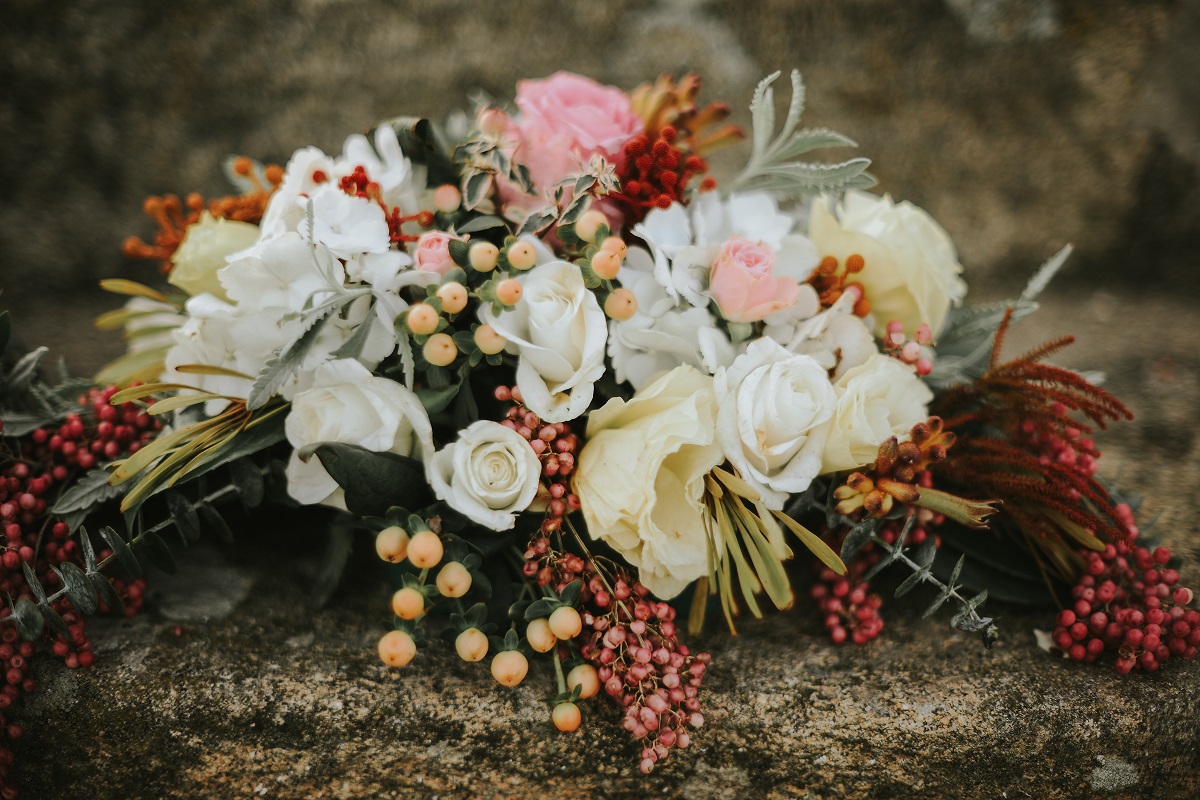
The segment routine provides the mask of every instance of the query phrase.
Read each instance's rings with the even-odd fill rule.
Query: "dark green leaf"
[[[879,525],[876,519],[867,519],[857,525],[849,531],[842,545],[840,556],[843,562],[848,562],[865,546],[871,541],[871,537]]]
[[[172,521],[186,542],[194,542],[200,537],[201,531],[199,519],[195,509],[187,497],[177,490],[169,489],[162,493],[167,505]]]
[[[78,511],[90,512],[93,508],[125,493],[126,485],[112,486],[108,483],[110,473],[104,468],[94,468],[80,478],[65,492],[60,497],[51,510],[53,514],[61,515]]]
[[[575,606],[580,596],[583,584],[581,580],[574,580],[565,587],[560,595],[560,604],[567,606]]]
[[[26,583],[33,593],[39,603],[44,603],[47,599],[46,593],[40,582],[28,562],[22,562],[22,567]]]
[[[897,588],[894,595],[897,598],[903,596],[920,584],[929,573],[927,569],[921,569],[908,576]]]
[[[75,609],[85,616],[94,614],[98,607],[96,593],[83,571],[75,563],[68,561],[54,568],[67,592],[67,595]]]
[[[10,312],[6,310],[0,313],[0,356],[4,353],[11,337],[11,319]]]
[[[331,358],[342,359],[354,359],[360,356],[365,346],[369,336],[374,327],[372,319],[374,315],[373,298],[366,312],[367,318],[356,327],[353,333],[345,343],[331,353]]]
[[[469,627],[481,628],[486,623],[487,617],[487,605],[483,603],[475,603],[467,612],[463,619],[465,624]]]
[[[234,543],[234,534],[217,509],[211,503],[204,503],[198,507],[198,511],[206,530],[224,543]]]
[[[911,556],[912,560],[922,567],[926,567],[931,564],[936,556],[937,549],[935,541],[932,536],[929,536],[916,547]]]
[[[12,607],[12,612],[20,637],[27,641],[34,641],[41,636],[44,625],[44,620],[36,605],[26,597],[18,599]]]
[[[922,615],[922,618],[927,618],[936,612],[945,602],[950,596],[948,587],[938,595]]]
[[[347,509],[359,515],[382,516],[393,504],[417,509],[429,504],[434,499],[425,478],[423,465],[418,460],[393,453],[377,453],[352,445],[337,443],[321,443],[311,449],[337,483],[344,489]]]
[[[322,608],[331,598],[343,575],[352,550],[353,528],[346,525],[336,525],[330,531],[325,550],[312,591],[311,603],[315,609]]]
[[[470,248],[470,243],[457,239],[451,239],[448,243],[448,249],[451,257],[455,264],[465,269],[470,266],[469,252]]]
[[[24,436],[39,428],[61,421],[66,416],[64,411],[51,409],[41,412],[11,412],[6,410],[3,414],[4,426],[2,434],[7,437],[19,437]]]
[[[549,616],[558,605],[556,602],[548,598],[541,598],[531,603],[525,610],[524,616],[527,621]]]
[[[242,458],[230,463],[231,478],[244,505],[249,508],[254,508],[262,503],[265,491],[264,479],[262,472],[252,460],[247,458]]]
[[[435,414],[446,409],[458,394],[462,386],[462,383],[453,383],[446,388],[436,389],[425,387],[418,388],[415,392],[428,414]]]
[[[84,561],[84,568],[88,573],[99,571],[96,563],[95,554],[93,546],[87,531],[82,526],[79,530],[79,537],[80,545]]]
[[[119,594],[104,575],[98,572],[88,572],[87,576],[96,590],[100,601],[105,605],[109,612],[119,615],[124,613],[124,604]]]
[[[142,568],[130,547],[119,533],[110,526],[105,526],[100,529],[100,534],[112,550],[118,562],[131,578],[140,578],[142,574]]]
[[[22,357],[14,366],[5,378],[4,391],[11,394],[19,393],[30,383],[35,375],[39,363],[48,351],[48,347],[42,346]]]
[[[45,621],[54,631],[59,636],[68,641],[71,641],[71,633],[67,626],[59,614],[46,602],[38,603],[37,609]]]
[[[139,552],[144,553],[149,562],[162,571],[168,574],[174,574],[177,568],[175,560],[169,548],[161,537],[155,532],[147,531],[138,537]]]
[[[462,190],[463,208],[469,211],[474,209],[485,199],[492,184],[492,174],[481,171],[469,174],[464,180]]]
[[[456,227],[456,233],[463,234],[470,233],[474,233],[506,227],[507,224],[504,219],[493,215],[481,215],[474,218],[461,225]]]

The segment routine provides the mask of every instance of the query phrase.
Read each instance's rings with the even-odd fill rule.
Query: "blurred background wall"
[[[809,86],[806,125],[832,127],[858,140],[884,190],[927,208],[956,239],[975,294],[993,297],[1018,287],[1036,265],[1069,241],[1079,249],[1062,283],[1073,291],[1177,295],[1198,290],[1195,266],[1200,236],[1200,0],[624,0],[496,2],[457,0],[284,0],[139,2],[135,0],[3,0],[0,16],[0,303],[14,310],[18,330],[28,342],[48,343],[80,372],[91,371],[124,348],[118,338],[91,330],[91,317],[120,303],[94,288],[102,276],[153,278],[152,266],[124,261],[119,250],[125,236],[153,232],[140,210],[145,195],[170,192],[226,193],[220,163],[230,152],[281,163],[306,143],[337,150],[344,136],[400,112],[440,117],[462,104],[471,86],[511,98],[516,80],[568,68],[627,89],[664,72],[700,71],[706,78],[705,97],[730,101],[742,123],[754,81],[772,70],[799,67]]]

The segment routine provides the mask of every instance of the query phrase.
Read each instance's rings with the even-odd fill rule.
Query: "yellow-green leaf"
[[[827,566],[838,574],[846,574],[847,568],[840,558],[824,541],[787,515],[780,512],[773,512],[780,521],[800,539],[803,544]]]
[[[238,378],[253,381],[254,377],[238,371],[214,365],[198,364],[185,364],[175,367],[175,371],[180,373],[222,376]]]
[[[223,399],[230,400],[235,399],[228,396],[204,392],[195,394],[179,395],[158,401],[147,409],[147,413],[151,415],[160,415],[180,408],[184,408],[211,400]]]
[[[169,302],[167,297],[160,292],[135,281],[124,279],[106,279],[100,281],[100,287],[106,291],[117,294],[145,298],[164,303]]]

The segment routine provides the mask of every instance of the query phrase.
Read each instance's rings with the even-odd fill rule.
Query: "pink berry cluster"
[[[1084,435],[1080,428],[1068,426],[1061,436],[1048,431],[1045,425],[1040,425],[1033,420],[1029,419],[1022,422],[1021,428],[1027,439],[1029,451],[1036,454],[1043,464],[1056,463],[1064,467],[1071,468],[1088,477],[1093,477],[1097,473],[1099,452],[1095,448],[1094,440]],[[1051,406],[1051,413],[1060,418],[1066,418],[1070,410],[1061,403],[1056,403]]]
[[[883,631],[884,620],[880,612],[883,601],[879,595],[870,592],[870,582],[862,576],[877,563],[882,554],[873,544],[868,544],[849,561],[846,575],[838,575],[817,559],[812,559],[818,578],[811,590],[811,595],[816,602],[823,617],[823,623],[833,642],[839,644],[849,641],[862,646],[876,637]],[[913,510],[918,520],[906,539],[905,546],[919,545],[932,535],[936,545],[940,547],[940,539],[929,531],[944,522],[944,517],[923,508]],[[894,545],[906,519],[886,521],[877,534],[886,544]],[[932,488],[932,474],[924,469],[916,477],[917,486]]]
[[[114,407],[107,402],[118,389],[111,386],[102,390],[94,389],[79,398],[80,412],[69,414],[61,424],[38,428],[18,439],[6,438],[0,448],[0,527],[3,531],[3,548],[0,557],[0,591],[15,601],[23,597],[37,602],[24,574],[23,564],[28,564],[49,595],[62,588],[53,567],[68,562],[83,566],[79,543],[68,538],[68,525],[48,512],[56,497],[89,467],[136,451],[153,437],[162,426],[133,404]],[[25,693],[35,690],[36,682],[28,675],[28,661],[36,650],[32,642],[19,642],[16,627],[5,620],[0,628],[0,739],[16,740],[23,732],[18,725],[6,725],[2,714]],[[69,668],[88,667],[95,661],[91,641],[86,635],[84,621],[65,596],[51,603],[71,633],[69,640],[51,632],[53,653]],[[134,615],[142,604],[144,581],[111,580],[125,603],[125,614]],[[16,789],[7,784],[12,752],[0,744],[0,798],[16,798]],[[0,621],[12,614],[7,604],[0,608]]]
[[[922,348],[930,345],[934,339],[928,323],[920,323],[912,340],[905,336],[903,323],[897,320],[892,320],[887,325],[883,345],[884,352],[908,364],[913,365],[919,375],[927,375],[932,369],[932,361],[923,354]]]
[[[1107,650],[1117,651],[1115,669],[1124,675],[1137,668],[1155,673],[1170,657],[1194,660],[1200,641],[1200,612],[1186,607],[1194,600],[1193,590],[1178,585],[1179,573],[1167,566],[1172,556],[1166,547],[1158,547],[1152,551],[1135,543],[1138,533],[1130,506],[1121,503],[1116,508],[1131,535],[1129,540],[1108,544],[1103,553],[1080,551],[1086,563],[1085,574],[1071,590],[1073,605],[1059,612],[1052,639],[1072,660],[1091,663]]]
[[[643,746],[639,769],[646,774],[675,747],[686,748],[690,745],[689,728],[699,728],[705,720],[700,712],[699,690],[711,655],[704,652],[694,653],[676,637],[675,609],[667,603],[650,599],[648,588],[636,581],[631,583],[619,577],[610,586],[598,575],[593,575],[586,586],[591,600],[584,605],[581,655],[595,665],[606,693],[626,710],[623,725]]]

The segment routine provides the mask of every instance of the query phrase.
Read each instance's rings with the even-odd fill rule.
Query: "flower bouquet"
[[[753,92],[749,160],[735,177],[719,183],[709,172],[708,153],[744,138],[722,103],[700,104],[697,77],[663,78],[627,93],[565,72],[518,85],[514,108],[487,97],[440,125],[404,116],[347,139],[340,155],[304,147],[283,168],[234,157],[226,168],[239,193],[218,199],[151,197],[145,208],[160,228],[150,242],[130,238],[127,255],[159,262],[167,287],[116,279],[103,286],[130,299],[98,324],[125,332],[130,349],[92,381],[51,381],[38,371],[43,349],[4,364],[0,417],[5,425],[0,504],[8,545],[3,555],[5,706],[33,685],[24,664],[44,636],[72,668],[93,662],[82,616],[102,608],[135,612],[143,597],[142,560],[173,569],[172,538],[232,535],[219,510],[224,501],[331,507],[328,597],[357,531],[368,531],[394,579],[393,623],[377,644],[383,663],[403,668],[438,636],[507,687],[522,683],[534,658],[554,669],[548,716],[562,732],[581,725],[580,702],[604,694],[641,748],[639,768],[646,773],[704,724],[700,690],[711,657],[684,644],[717,617],[735,633],[738,616],[794,607],[817,610],[833,642],[867,643],[883,630],[875,574],[897,565],[897,597],[924,584],[934,590],[927,614],[952,606],[952,625],[991,646],[1000,634],[985,599],[1061,605],[1045,648],[1087,663],[1114,652],[1117,671],[1156,670],[1171,657],[1195,658],[1200,618],[1165,549],[1140,546],[1132,499],[1099,480],[1092,431],[1131,413],[1087,376],[1046,363],[1068,338],[1008,360],[1003,339],[1066,260],[1069,248],[1049,259],[1014,302],[970,308],[954,243],[921,208],[870,193],[869,160],[805,161],[812,151],[855,146],[839,132],[799,128],[805,89],[795,72],[786,117],[777,120],[773,74]],[[812,602],[796,597],[805,572]]]

